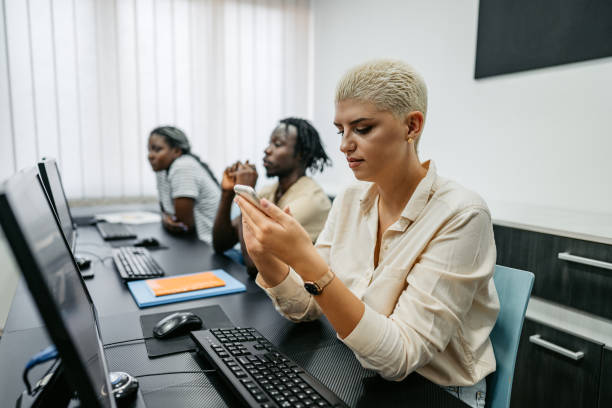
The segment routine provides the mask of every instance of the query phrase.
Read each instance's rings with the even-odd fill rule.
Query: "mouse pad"
[[[169,314],[188,311],[192,312],[202,319],[203,323],[202,329],[236,327],[218,305],[214,305],[199,308],[170,311],[160,313],[143,315],[140,318],[143,335],[146,339],[145,344],[149,358],[154,358],[176,353],[190,351],[194,351],[198,348],[189,334],[163,339],[158,339],[153,337],[153,328],[157,322]]]

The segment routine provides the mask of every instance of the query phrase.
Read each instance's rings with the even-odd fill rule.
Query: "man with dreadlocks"
[[[288,208],[289,213],[305,228],[314,244],[323,227],[332,204],[320,186],[311,178],[305,175],[308,169],[312,172],[321,171],[331,162],[322,145],[317,131],[307,120],[290,117],[280,121],[270,136],[269,143],[264,152],[263,166],[265,167],[267,177],[278,177],[278,182],[262,189],[258,192],[259,198],[265,198],[282,208]],[[257,269],[248,254],[242,238],[242,225],[240,216],[231,221],[231,207],[234,196],[233,188],[236,183],[255,187],[258,176],[256,168],[247,161],[245,163],[237,162],[225,169],[221,185],[221,198],[213,229],[213,246],[216,252],[221,253],[228,251],[240,241],[242,256],[250,276],[256,275]]]

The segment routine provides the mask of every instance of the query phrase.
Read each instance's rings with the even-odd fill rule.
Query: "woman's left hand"
[[[243,222],[251,235],[252,245],[257,247],[259,251],[269,252],[285,263],[297,270],[303,265],[307,265],[312,257],[313,253],[317,253],[309,236],[300,223],[291,216],[289,208],[284,211],[266,199],[261,199],[262,212],[246,200],[237,195],[236,201],[242,212]]]

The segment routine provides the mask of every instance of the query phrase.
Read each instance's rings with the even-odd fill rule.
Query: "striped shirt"
[[[191,198],[195,200],[194,207],[194,218],[196,231],[199,239],[210,245],[212,241],[212,229],[220,197],[220,188],[207,172],[195,158],[189,155],[180,155],[172,164],[169,169],[156,172],[158,195],[163,211],[170,215],[175,215],[173,200],[177,198]]]

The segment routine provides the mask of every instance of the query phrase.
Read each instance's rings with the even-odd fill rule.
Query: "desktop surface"
[[[363,369],[350,350],[336,338],[334,330],[325,318],[314,322],[297,324],[288,321],[279,314],[266,294],[249,278],[243,266],[213,252],[212,248],[193,237],[178,237],[167,233],[159,223],[134,226],[139,236],[154,236],[168,249],[151,250],[153,256],[169,276],[221,268],[246,285],[246,292],[140,309],[136,305],[109,258],[112,251],[111,243],[104,242],[93,226],[79,227],[76,252],[82,251],[93,252],[105,261],[93,261],[94,278],[85,281],[98,313],[102,341],[106,344],[143,338],[139,317],[144,314],[168,312],[218,304],[236,326],[255,328],[284,353],[321,381],[350,406],[466,407],[462,403],[434,384],[414,373],[400,383],[386,381],[372,371]],[[181,353],[153,359],[148,358],[144,342],[140,341],[104,348],[110,371],[125,371],[138,377],[147,407],[169,406],[206,407],[240,406],[240,402],[230,391],[217,374],[196,372],[211,368],[205,360],[194,353]],[[48,337],[28,292],[21,281],[14,299],[0,347],[0,395],[16,399],[22,390],[21,371],[29,357],[49,344]]]

